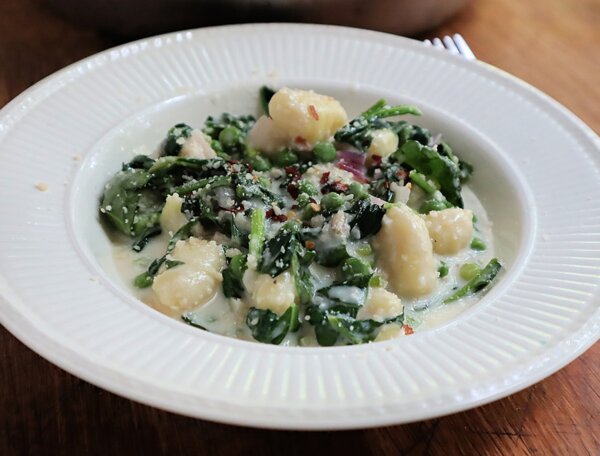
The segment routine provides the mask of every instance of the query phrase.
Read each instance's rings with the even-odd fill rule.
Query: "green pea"
[[[369,281],[369,287],[377,288],[378,287],[384,287],[385,285],[385,281],[382,276],[377,275],[373,275]]]
[[[372,270],[370,265],[366,262],[358,258],[352,257],[348,257],[342,264],[342,273],[345,279],[357,275],[368,275],[372,274]]]
[[[305,206],[302,211],[301,216],[302,220],[308,220],[319,213],[320,211],[320,207],[318,204],[314,203],[310,203]]]
[[[481,269],[477,264],[473,263],[466,263],[461,266],[461,267],[459,271],[460,277],[465,280],[468,281],[470,280],[478,274],[481,270]]]
[[[365,199],[369,197],[369,193],[367,191],[365,187],[357,182],[352,182],[349,187],[348,190],[350,194],[354,195],[355,198],[360,199]]]
[[[303,193],[305,193],[310,196],[314,196],[318,194],[318,191],[316,187],[311,181],[304,179],[303,179],[299,181],[298,186],[298,190]]]
[[[449,202],[444,200],[431,199],[424,202],[419,209],[419,213],[428,213],[432,211],[440,211],[448,208],[453,206]]]
[[[483,240],[479,238],[473,238],[470,245],[471,249],[475,250],[480,251],[486,250],[487,246]]]
[[[242,133],[239,129],[233,126],[227,126],[220,132],[219,136],[219,140],[221,144],[222,144],[224,148],[229,148],[239,144]]]
[[[306,207],[310,202],[310,197],[308,194],[304,193],[300,193],[296,201],[299,207],[302,208]]]
[[[357,253],[362,256],[368,256],[372,254],[373,252],[372,248],[370,244],[366,243],[367,244],[360,245],[356,250]]]
[[[324,195],[321,200],[321,205],[323,209],[329,211],[333,211],[339,208],[343,205],[345,201],[343,197],[339,193],[331,192]]]
[[[276,154],[273,158],[273,162],[276,166],[281,167],[289,166],[294,164],[298,162],[299,158],[297,153],[290,149],[285,149]]]
[[[313,153],[317,161],[324,163],[331,162],[335,160],[337,156],[337,152],[333,144],[329,142],[321,142],[316,144],[313,150]]]
[[[449,271],[449,267],[448,266],[445,262],[441,262],[439,267],[438,268],[439,277],[442,278],[448,275]]]
[[[252,166],[254,170],[259,171],[268,171],[271,167],[271,163],[269,159],[259,154],[255,155],[257,156],[247,158],[248,163]]]

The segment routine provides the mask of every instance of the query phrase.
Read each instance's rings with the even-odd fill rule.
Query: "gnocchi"
[[[453,255],[457,253],[468,245],[473,235],[473,215],[472,211],[459,208],[449,208],[441,211],[432,211],[424,217],[429,234],[433,244],[433,249],[435,253],[446,255]]]
[[[175,310],[186,310],[203,305],[216,295],[222,282],[222,276],[221,271],[225,264],[224,254],[221,246],[213,241],[206,241],[192,237],[185,241],[178,241],[171,255],[171,260],[183,263],[170,268],[166,268],[155,277],[152,288],[161,304]]]
[[[433,255],[433,248],[425,222],[422,218],[406,205],[400,204],[390,208],[383,218],[381,230],[374,239],[374,243],[382,269],[387,273],[391,287],[397,294],[415,297],[431,293],[437,284],[437,272]]]
[[[139,298],[156,308],[191,325],[218,334],[272,344],[312,346],[347,345],[407,336],[438,320],[442,308],[448,316],[471,304],[500,271],[501,262],[495,257],[491,225],[485,211],[469,187],[468,178],[474,167],[460,160],[445,142],[438,141],[427,129],[397,117],[422,114],[415,106],[391,106],[381,99],[349,121],[344,107],[334,98],[307,90],[262,87],[259,91],[261,112],[248,114],[228,113],[208,117],[200,129],[181,122],[170,128],[154,156],[139,155],[121,166],[104,188],[98,215],[119,234],[110,238],[119,249],[114,261],[122,263],[121,272]]]

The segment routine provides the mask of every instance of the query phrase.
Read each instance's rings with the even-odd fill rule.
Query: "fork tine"
[[[459,50],[452,38],[449,36],[444,36],[443,39],[444,46],[446,47],[447,51],[448,51],[453,54],[457,55],[459,54]]]
[[[474,54],[464,39],[460,34],[457,33],[453,35],[453,40],[461,55],[470,60],[475,60],[476,58]]]
[[[442,42],[438,37],[434,38],[432,42],[434,47],[440,49],[445,49],[445,48]]]

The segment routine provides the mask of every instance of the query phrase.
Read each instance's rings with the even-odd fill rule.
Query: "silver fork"
[[[436,37],[431,40],[427,39],[423,41],[426,46],[432,46],[439,49],[446,50],[453,54],[460,55],[469,60],[475,60],[476,58],[474,54],[464,39],[460,34],[456,33],[451,36],[445,36],[441,39]]]

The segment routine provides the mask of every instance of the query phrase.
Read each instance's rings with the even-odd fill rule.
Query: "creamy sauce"
[[[492,225],[483,206],[470,188],[465,185],[462,192],[465,209],[471,209],[478,219],[474,226],[474,235],[484,241],[487,246],[485,251],[478,251],[467,248],[452,256],[433,254],[437,262],[443,261],[450,267],[446,277],[440,279],[436,290],[429,296],[419,299],[401,298],[404,305],[405,322],[417,331],[435,328],[456,317],[469,308],[481,298],[481,293],[469,296],[448,304],[443,304],[443,299],[467,282],[459,276],[460,266],[466,262],[475,262],[482,267],[494,256]],[[131,240],[121,236],[113,236],[112,240],[114,245],[112,257],[120,278],[126,285],[133,295],[156,310],[176,319],[180,319],[182,313],[160,304],[151,287],[144,289],[133,287],[133,280],[139,274],[145,271],[154,259],[163,255],[166,249],[169,238],[168,233],[164,233],[149,242],[142,252],[138,253],[131,250]],[[193,311],[196,322],[211,332],[247,340],[253,340],[245,321],[249,306],[239,299],[227,299],[220,290],[210,301]],[[312,326],[304,324],[299,331],[287,335],[281,345],[318,346]],[[318,288],[326,287],[339,278],[339,274],[335,269],[323,267],[313,263],[310,267]],[[348,245],[352,254],[357,248],[358,243]],[[418,192],[413,191],[411,198],[419,198]],[[379,274],[383,275],[382,271],[376,270]]]

